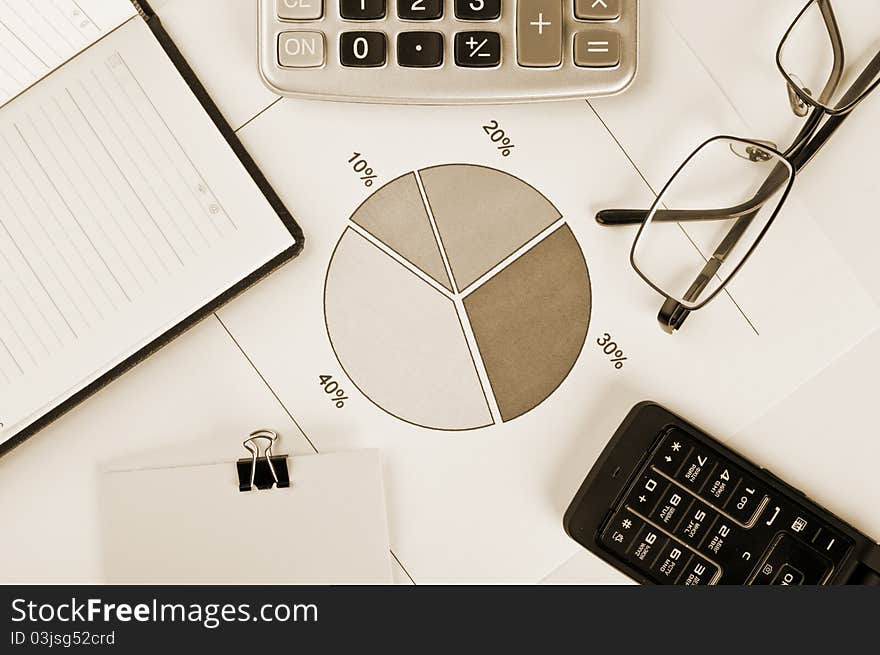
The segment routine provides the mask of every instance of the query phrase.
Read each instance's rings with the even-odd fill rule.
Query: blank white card
[[[161,467],[154,460],[144,460],[144,469],[131,468],[130,461],[124,470],[107,470],[101,478],[102,529],[106,580],[111,583],[154,584],[378,584],[391,583],[390,553],[380,457],[376,449],[288,458],[291,487],[240,492],[234,461],[182,466],[173,456]]]

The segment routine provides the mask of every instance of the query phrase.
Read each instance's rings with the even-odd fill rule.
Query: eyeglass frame
[[[663,188],[649,210],[608,209],[597,212],[596,221],[603,226],[642,224],[630,253],[630,263],[642,279],[666,299],[657,317],[662,328],[670,334],[679,329],[691,312],[701,308],[723,291],[748,260],[771,226],[787,200],[797,174],[811,161],[857,106],[880,86],[880,50],[841,97],[842,105],[836,108],[827,106],[827,101],[839,87],[843,71],[844,51],[842,38],[830,0],[809,0],[787,29],[777,48],[776,63],[786,82],[792,111],[799,117],[806,117],[806,122],[788,148],[784,152],[763,141],[723,135],[712,137],[699,146],[679,167]],[[733,239],[726,254],[735,246],[768,197],[776,195],[783,184],[787,185],[774,211],[752,245],[732,272],[706,299],[689,307],[660,288],[639,270],[635,262],[635,252],[649,219],[658,220],[655,215],[662,211],[673,215],[660,220],[681,222],[697,220],[736,220],[713,256],[709,259],[686,295],[690,294],[703,278],[709,281],[714,273],[706,275],[707,270],[723,246]],[[660,210],[660,201],[672,183],[697,154],[712,142],[727,139],[750,146],[749,157],[772,156],[785,163],[788,173],[786,181],[771,185],[770,194],[766,194],[769,178],[752,199],[733,207],[711,210]],[[828,30],[834,56],[832,71],[822,93],[816,98],[786,71],[782,63],[782,53],[789,38],[804,16],[814,5],[818,6]],[[699,293],[706,287],[704,283],[695,293]]]

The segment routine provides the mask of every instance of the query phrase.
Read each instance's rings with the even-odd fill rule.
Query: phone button
[[[782,572],[794,570],[798,573],[794,578],[800,581],[796,584],[814,585],[821,584],[833,568],[831,560],[790,534],[784,532],[776,538],[768,549],[766,554],[749,583],[753,585],[762,585],[775,584]]]
[[[717,559],[721,556],[726,554],[730,549],[730,543],[738,539],[742,543],[743,537],[742,529],[734,525],[733,522],[722,516],[712,527],[707,533],[707,535],[700,547],[700,550],[711,557]]]
[[[670,485],[662,476],[656,475],[649,472],[641,477],[639,481],[631,490],[625,502],[626,506],[638,512],[642,515],[646,517],[650,516],[658,502]]]
[[[604,545],[623,559],[626,559],[626,553],[629,547],[646,526],[646,522],[627,510],[618,513],[609,523],[603,533],[601,540]]]
[[[696,547],[701,543],[703,538],[713,525],[719,514],[713,510],[707,505],[697,500],[684,516],[677,529],[675,535],[691,546]]]
[[[821,527],[812,539],[812,544],[816,549],[829,557],[835,562],[841,562],[851,548],[851,544],[849,540],[838,533],[826,527]]]
[[[763,488],[753,478],[745,477],[731,494],[723,510],[736,520],[745,525],[750,525],[762,503],[767,495]]]
[[[715,579],[719,571],[718,567],[710,562],[698,556],[694,556],[688,565],[679,581],[680,585],[691,586],[710,585]]]
[[[651,568],[652,573],[664,584],[674,584],[682,574],[682,572],[689,564],[692,554],[688,549],[674,540],[670,540],[660,553]]]
[[[804,574],[794,567],[786,563],[779,570],[771,584],[775,586],[798,586],[804,584]]]
[[[685,461],[683,466],[679,470],[676,478],[684,486],[698,493],[714,471],[716,461],[711,452],[698,446],[696,446]]]
[[[677,429],[673,429],[664,437],[662,445],[656,451],[652,459],[652,466],[658,470],[671,477],[675,476],[682,464],[689,455],[693,447],[693,443],[685,437],[683,433]]]
[[[682,518],[688,510],[693,501],[693,497],[682,489],[676,485],[671,485],[653,511],[649,516],[654,522],[659,524],[670,532],[674,532]]]
[[[718,508],[723,508],[742,478],[742,473],[734,467],[723,461],[719,461],[707,483],[700,492],[700,496],[708,502]]]
[[[629,557],[632,562],[639,566],[644,570],[648,570],[660,553],[666,546],[670,539],[662,533],[649,524],[637,538],[630,547],[629,552]]]

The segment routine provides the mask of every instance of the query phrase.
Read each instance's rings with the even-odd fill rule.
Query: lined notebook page
[[[0,106],[23,91],[136,14],[131,0],[0,0]]]
[[[5,439],[292,245],[294,240],[221,136],[144,23],[137,16],[0,110],[0,440]]]

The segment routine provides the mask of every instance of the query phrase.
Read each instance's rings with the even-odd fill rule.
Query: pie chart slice
[[[568,375],[585,342],[589,323],[590,289],[581,282],[588,274],[582,253],[568,225],[560,228],[464,299],[464,305],[503,420],[509,421],[529,411],[545,400]]]
[[[453,302],[350,228],[344,234],[337,248],[327,281],[325,299],[325,314],[332,331],[332,345],[348,376],[373,402],[397,417],[418,425],[447,430],[472,429],[492,424],[493,420]]]
[[[552,204],[534,188],[508,174],[484,167],[454,164],[427,169],[403,176],[375,192],[354,214],[331,259],[325,286],[325,313],[328,335],[338,360],[355,386],[379,408],[399,419],[427,428],[446,430],[471,430],[513,420],[538,407],[564,382],[582,352],[590,322],[591,298],[589,272],[576,237]]]
[[[512,175],[490,168],[472,165],[453,165],[428,168],[419,172],[458,290],[464,290],[495,266],[561,218],[559,211],[542,195],[532,187]]]
[[[414,173],[409,173],[390,182],[368,198],[350,219],[449,290],[452,289],[443,261]]]

